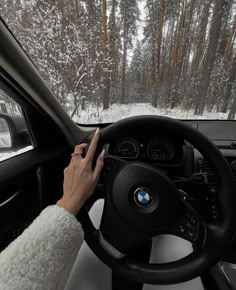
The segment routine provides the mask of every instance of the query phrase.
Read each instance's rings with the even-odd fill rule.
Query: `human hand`
[[[64,176],[63,195],[61,199],[56,204],[63,207],[70,212],[75,215],[77,215],[79,211],[86,201],[92,194],[95,188],[101,172],[104,162],[104,155],[105,151],[104,149],[97,159],[95,168],[92,171],[92,163],[97,146],[99,138],[99,129],[95,133],[88,150],[85,158],[82,158],[82,154],[87,144],[82,144],[75,146],[75,152],[72,156],[71,161],[68,167],[64,171]]]

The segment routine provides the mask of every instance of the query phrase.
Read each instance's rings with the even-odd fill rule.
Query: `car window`
[[[236,108],[236,1],[212,0],[112,0],[96,1],[92,0],[60,1],[45,1],[25,0],[17,1],[1,0],[0,14],[54,93],[63,108],[76,123],[87,124],[113,122],[129,116],[148,114],[161,115],[181,119],[225,119],[235,120]]]
[[[25,152],[33,149],[32,140],[23,114],[22,109],[18,103],[17,103],[0,88],[0,162],[8,159]]]

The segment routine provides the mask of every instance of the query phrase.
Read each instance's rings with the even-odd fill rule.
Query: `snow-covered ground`
[[[202,116],[198,115],[194,115],[194,110],[184,111],[180,108],[168,109],[160,109],[152,107],[150,103],[140,103],[123,105],[119,104],[114,104],[107,110],[102,110],[102,107],[98,107],[91,103],[86,105],[86,110],[79,110],[78,114],[74,116],[73,121],[83,124],[94,124],[99,123],[114,122],[128,117],[140,115],[158,115],[170,117],[178,119],[227,119],[228,113],[223,113],[211,112],[213,113],[205,112]]]
[[[11,134],[7,133],[0,132],[0,162],[13,157],[15,156],[23,153],[33,149],[33,146],[28,146],[23,148],[16,151],[10,150],[9,148],[9,152],[6,147],[10,147],[11,145],[10,135]],[[1,151],[2,148],[6,148],[6,149],[3,150],[5,151]]]

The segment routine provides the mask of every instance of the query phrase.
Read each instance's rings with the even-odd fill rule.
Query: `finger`
[[[99,138],[99,129],[97,129],[93,137],[87,153],[85,158],[87,162],[91,163],[94,157],[94,155],[96,151],[97,145]]]
[[[70,156],[72,156],[70,163],[70,165],[74,164],[76,160],[81,159],[82,159],[82,154],[84,149],[86,148],[87,144],[88,143],[81,143],[83,144],[76,145],[74,149],[74,153]],[[76,153],[78,154],[73,154]]]
[[[97,159],[95,168],[94,169],[93,174],[94,180],[98,181],[96,180],[98,180],[102,170],[104,164],[104,160],[105,150],[104,148],[102,152]]]
[[[76,145],[74,151],[75,153],[82,154],[84,149],[86,148],[87,144],[88,143],[81,143],[83,144]]]
[[[68,170],[68,168],[67,166],[64,170],[64,175],[67,174]]]

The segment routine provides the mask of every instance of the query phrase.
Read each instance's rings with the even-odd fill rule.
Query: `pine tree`
[[[121,0],[120,5],[120,9],[122,17],[123,27],[123,47],[122,68],[121,89],[121,103],[125,103],[126,101],[126,80],[127,58],[127,53],[128,47],[132,47],[132,39],[135,35],[137,31],[137,21],[139,18],[138,0],[131,0],[127,1],[125,0]]]
[[[197,104],[196,105],[194,114],[202,115],[205,107],[206,99],[212,70],[216,54],[217,46],[219,39],[220,31],[222,20],[223,13],[226,2],[223,0],[216,0],[213,14],[212,19],[211,28],[209,34],[209,42],[205,58],[203,64],[202,68],[202,72],[200,82],[200,88],[198,94]]]

